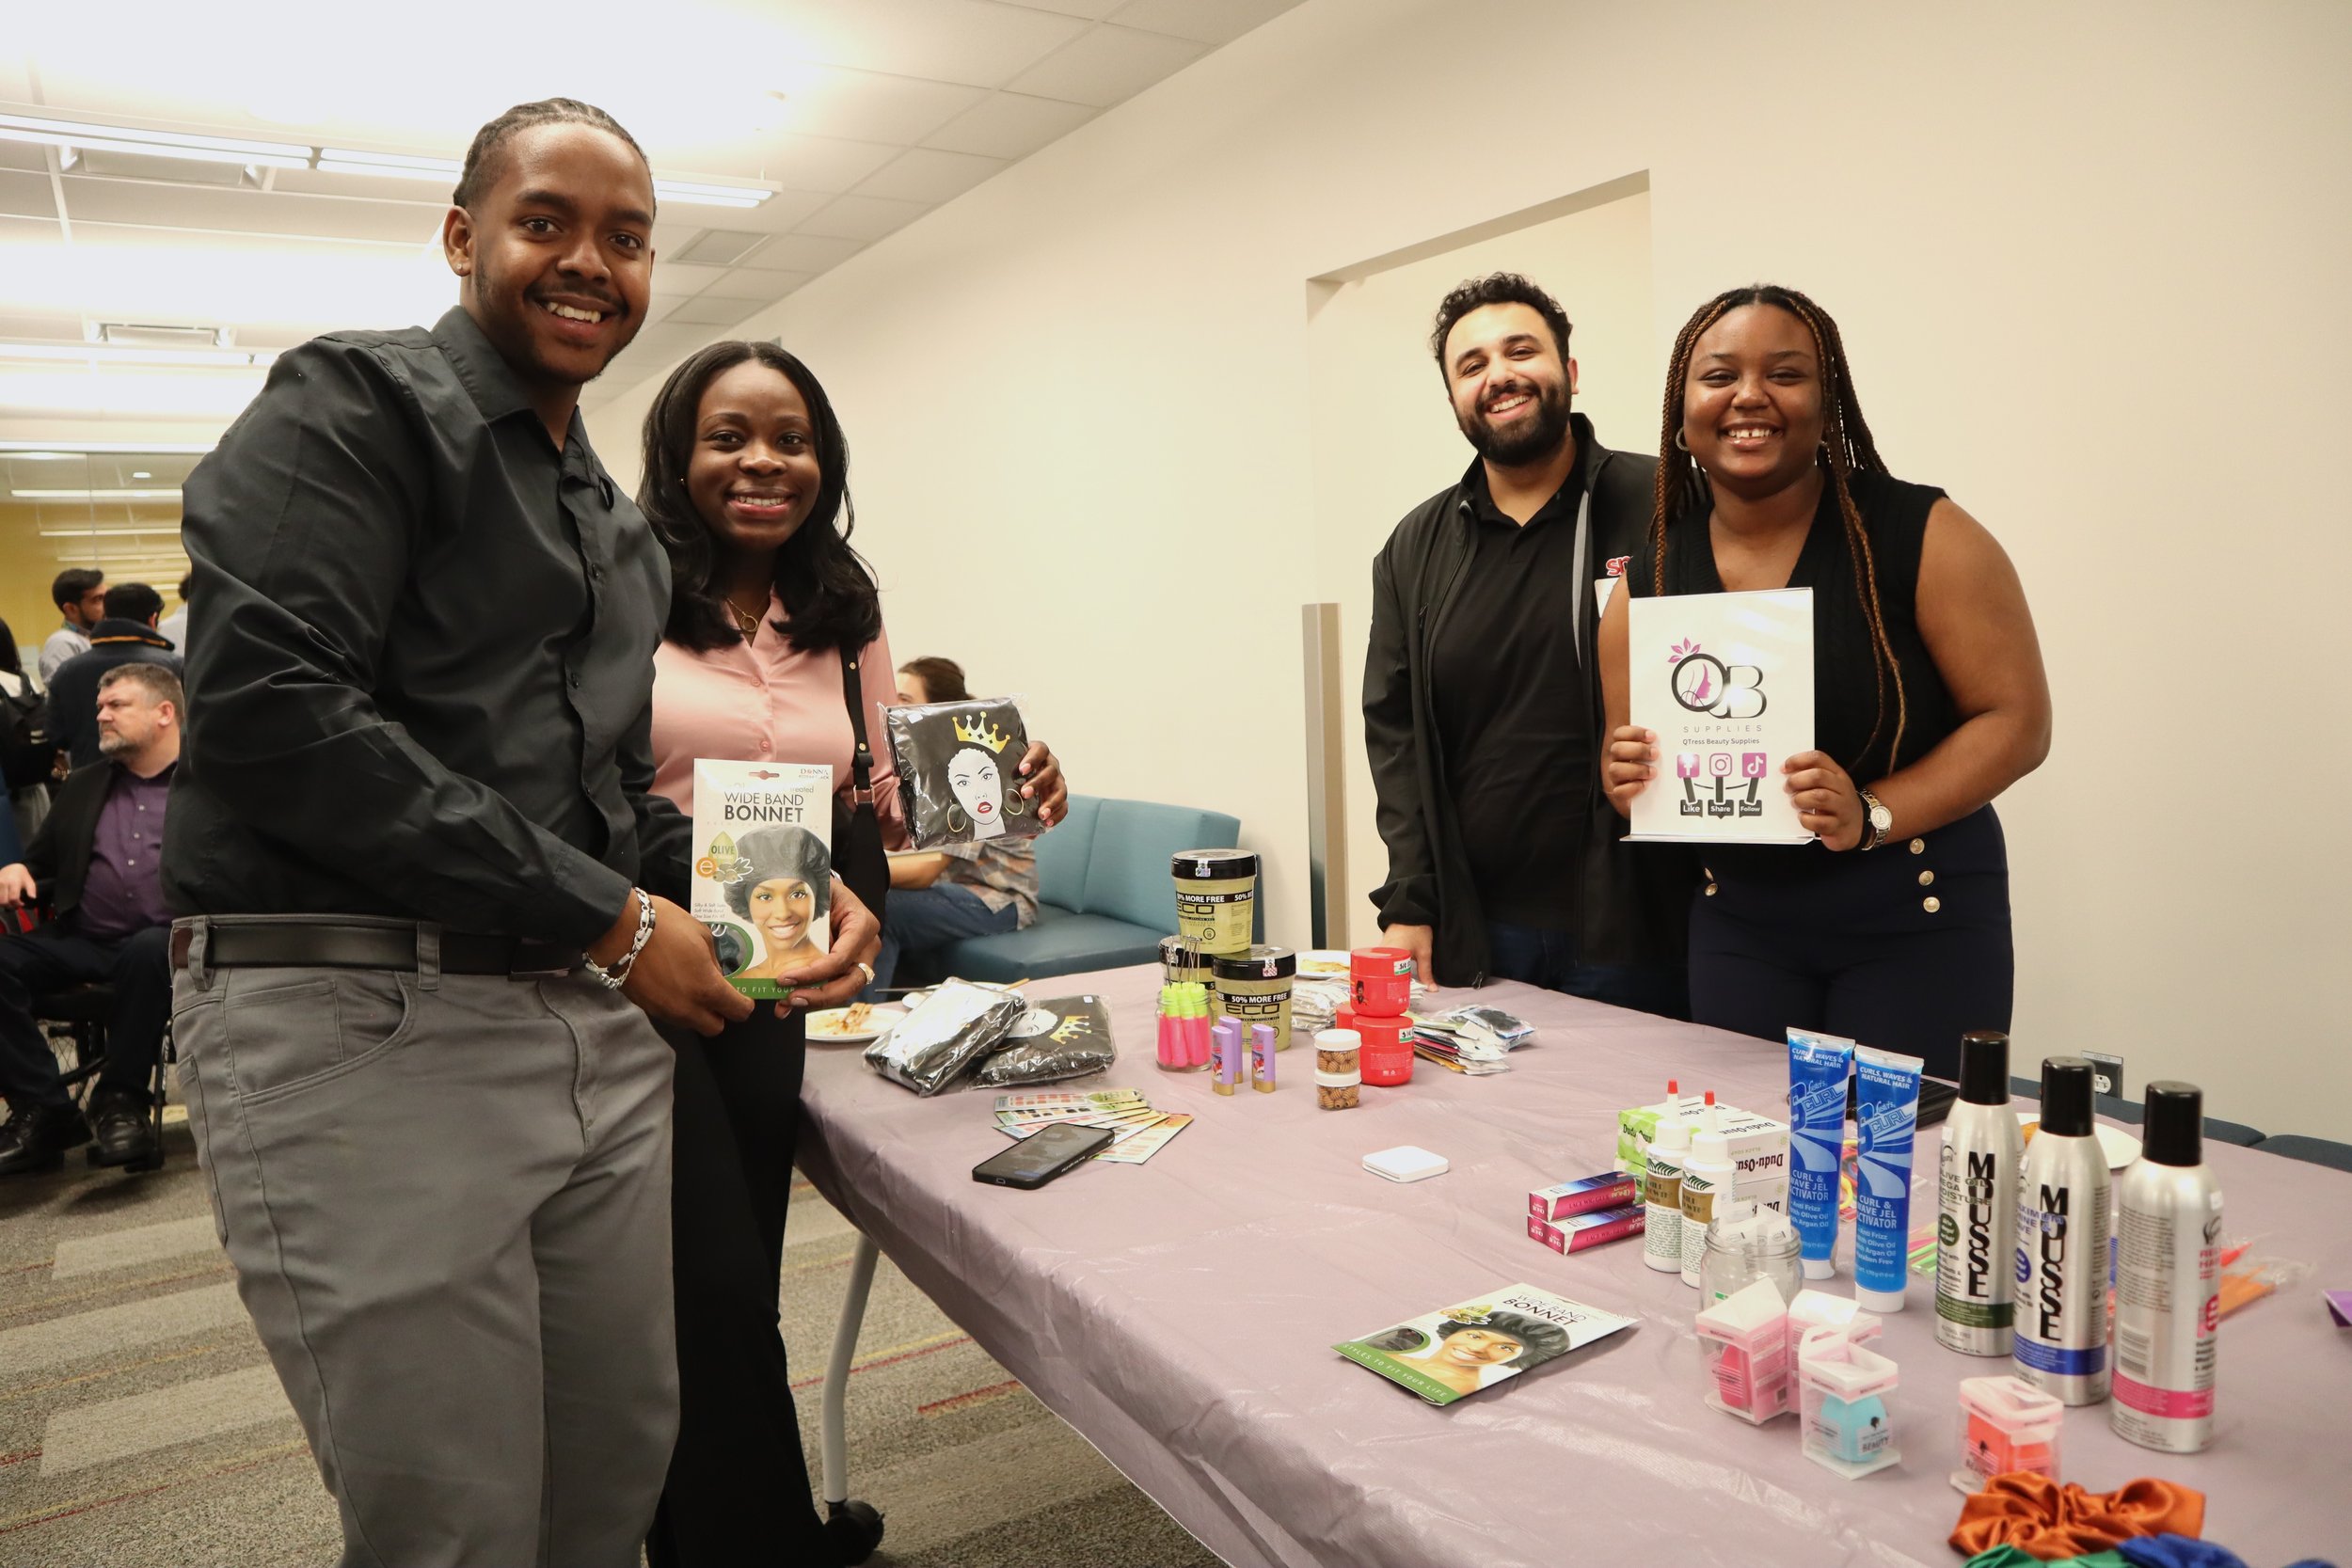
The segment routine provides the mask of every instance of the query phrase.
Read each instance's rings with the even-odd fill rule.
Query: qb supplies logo
[[[1677,806],[1681,816],[1760,817],[1765,810],[1760,789],[1769,773],[1769,754],[1761,750],[1682,750],[1676,754],[1676,772],[1683,792]],[[1677,705],[1688,713],[1722,721],[1751,721],[1761,717],[1768,707],[1761,668],[1731,664],[1705,652],[1697,641],[1686,640],[1674,644],[1669,653],[1671,690]]]

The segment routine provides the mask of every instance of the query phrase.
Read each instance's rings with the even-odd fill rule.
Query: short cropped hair
[[[185,714],[185,701],[183,683],[166,665],[141,660],[114,666],[102,673],[97,689],[101,693],[115,686],[127,683],[141,688],[148,695],[151,705],[170,704],[176,712]]]
[[[1484,307],[1510,303],[1523,304],[1536,310],[1549,325],[1564,364],[1568,357],[1572,325],[1562,307],[1547,292],[1520,274],[1501,271],[1459,283],[1441,300],[1429,345],[1442,375],[1447,372],[1445,347],[1450,331],[1465,315]]]
[[[106,618],[146,622],[162,614],[164,604],[160,594],[149,584],[135,581],[115,584],[107,588],[103,600],[103,613]]]
[[[104,573],[96,569],[72,568],[60,572],[53,581],[53,603],[58,607],[77,606],[86,594],[104,582]]]
[[[636,154],[651,178],[650,163],[635,138],[604,109],[571,98],[549,98],[515,106],[480,128],[469,146],[451,201],[458,207],[469,209],[499,178],[505,145],[519,132],[543,125],[585,124],[621,138]]]

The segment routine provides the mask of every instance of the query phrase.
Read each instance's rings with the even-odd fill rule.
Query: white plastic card
[[[1416,1146],[1400,1146],[1366,1155],[1362,1163],[1367,1170],[1393,1181],[1411,1182],[1442,1174],[1451,1167],[1444,1157]]]

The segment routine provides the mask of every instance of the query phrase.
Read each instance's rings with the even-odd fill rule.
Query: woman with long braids
[[[1812,588],[1818,749],[1785,759],[1782,780],[1815,843],[1798,847],[1727,844],[1707,849],[1708,881],[1692,903],[1689,981],[1694,1021],[1777,1040],[1789,1026],[1816,1029],[1925,1057],[1931,1075],[1953,1077],[1963,1032],[2010,1027],[2014,978],[2005,844],[1992,800],[2048,753],[2051,705],[2031,616],[2016,571],[1992,534],[1940,490],[1892,478],[1865,421],[1836,322],[1802,293],[1759,284],[1724,293],[1701,307],[1677,336],[1667,379],[1648,555],[1627,573],[1629,592],[1642,595]],[[1599,644],[1609,727],[1602,783],[1625,815],[1659,764],[1656,732],[1629,725],[1628,612],[1620,595],[1606,613]]]
[[[672,602],[653,689],[654,787],[691,813],[696,757],[830,765],[835,787],[829,898],[814,897],[822,862],[741,842],[779,895],[803,888],[806,904],[778,906],[786,934],[843,910],[871,910],[888,922],[886,847],[904,847],[906,832],[878,715],[896,694],[877,586],[849,540],[854,526],[846,436],[823,387],[801,360],[771,342],[717,342],[677,366],[645,418],[640,506],[671,557]],[[809,1008],[849,1002],[871,978],[880,933],[857,950],[786,974],[803,980],[786,1006],[760,1009],[713,1040],[676,1041],[673,1248],[680,1388],[678,1442],[646,1550],[651,1568],[782,1562],[811,1568],[863,1562],[883,1534],[878,1512],[855,1500],[820,1522],[811,1498],[778,1319],[778,1296]],[[1068,795],[1052,752],[1034,744],[1020,765],[1041,822],[1058,821]]]

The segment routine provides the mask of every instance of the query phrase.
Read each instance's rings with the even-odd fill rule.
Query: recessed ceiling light
[[[152,478],[151,472],[143,470],[132,472],[131,477],[135,480],[145,481]]]

